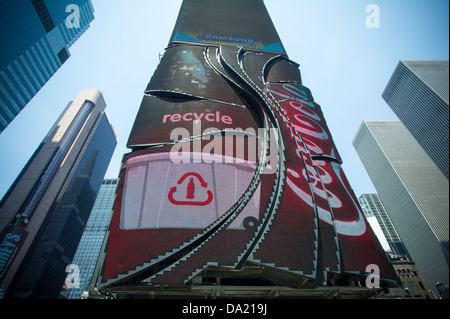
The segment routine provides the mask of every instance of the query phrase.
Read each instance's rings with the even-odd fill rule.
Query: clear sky
[[[398,119],[381,97],[383,91],[399,60],[449,60],[449,0],[313,0],[264,0],[285,47],[290,59],[300,64],[304,85],[310,88],[317,103],[321,105],[336,145],[344,161],[343,168],[357,196],[361,194],[376,192],[352,144],[353,139],[362,121],[369,120]],[[0,197],[5,193],[70,100],[74,99],[82,88],[97,88],[102,92],[107,104],[106,113],[117,135],[118,145],[105,178],[117,178],[123,154],[127,153],[126,143],[145,89],[159,62],[159,54],[163,54],[172,32],[182,0],[92,0],[95,10],[95,19],[88,30],[70,49],[71,57],[41,90],[0,136]],[[376,4],[380,10],[380,28],[368,28],[365,21],[371,13],[365,12],[368,4]]]

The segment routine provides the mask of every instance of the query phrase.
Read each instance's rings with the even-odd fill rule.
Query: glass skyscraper
[[[445,61],[400,61],[397,66],[393,74],[382,95],[384,99],[394,112],[429,155],[447,178],[449,178],[449,60]]]
[[[449,262],[449,185],[448,181],[429,156],[400,121],[364,121],[356,134],[353,144],[373,183],[382,202],[410,255],[430,288],[438,281],[448,286]]]
[[[94,18],[94,9],[90,0],[22,0],[18,1],[0,0],[0,134],[70,56],[68,49],[89,27],[90,23]]]
[[[1,255],[0,266],[0,295],[17,298],[58,298],[66,277],[66,268],[72,261],[101,184],[117,143],[115,134],[104,112],[106,104],[100,92],[94,89],[83,89],[73,102],[69,104],[28,162],[0,203],[0,249],[10,253]]]
[[[88,221],[85,228],[72,263],[78,267],[79,273],[79,287],[74,287],[70,290],[67,286],[62,293],[69,299],[79,299],[81,293],[88,290],[102,246],[110,224],[117,187],[118,179],[105,179],[102,184],[99,191],[94,205]]]

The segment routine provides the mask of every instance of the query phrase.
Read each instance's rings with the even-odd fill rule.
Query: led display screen
[[[342,169],[342,162],[320,106],[315,101],[309,89],[303,85],[298,66],[284,55],[263,50],[264,45],[279,41],[261,1],[251,1],[255,15],[248,15],[248,1],[209,1],[224,9],[216,10],[230,19],[230,15],[222,13],[232,9],[237,19],[249,18],[242,24],[222,24],[222,18],[209,14],[210,6],[202,7],[203,0],[184,1],[169,47],[148,86],[128,141],[131,152],[124,157],[113,215],[99,287],[139,283],[156,284],[189,284],[194,277],[210,266],[223,267],[235,274],[250,265],[264,267],[261,277],[273,283],[297,287],[297,281],[287,281],[285,275],[296,276],[315,284],[326,285],[329,274],[342,275],[365,274],[367,265],[378,264],[383,280],[396,280],[395,272],[363,215]],[[268,29],[245,27],[252,17],[271,25]],[[235,40],[209,41],[219,32],[242,38]],[[256,46],[258,37],[262,42]]]
[[[181,9],[170,41],[171,43],[182,42],[202,44],[232,45],[265,51],[265,50],[283,53],[285,52],[277,33],[264,4],[263,0],[251,1],[229,0],[226,2],[218,0],[208,0],[208,5],[205,5],[204,1],[198,0],[192,0],[188,1],[184,1]]]
[[[214,222],[234,205],[243,194],[248,186],[255,171],[255,163],[246,162],[239,164],[232,158],[210,158],[214,161],[208,165],[200,165],[192,163],[187,163],[174,164],[170,159],[170,154],[159,153],[139,156],[130,159],[124,164],[125,174],[125,182],[121,212],[120,229],[124,230],[177,228],[186,229],[203,229]],[[232,229],[245,229],[244,221],[259,219],[259,191],[257,191],[253,199],[235,221],[227,228]],[[192,153],[193,158],[202,156],[202,154]],[[161,182],[160,187],[154,188],[156,182]]]
[[[222,67],[217,62],[216,49],[210,48],[181,45],[167,49],[158,66],[146,89],[148,93],[163,97],[175,99],[177,98],[184,99],[194,98],[209,99],[213,101],[220,101],[229,105],[243,106],[246,105],[245,99],[219,74],[217,68]]]

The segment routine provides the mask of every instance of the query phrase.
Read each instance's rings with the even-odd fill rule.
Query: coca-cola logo
[[[335,157],[334,145],[331,136],[327,133],[326,124],[317,105],[309,100],[308,93],[293,84],[266,84],[266,94],[278,102],[278,112],[284,120],[284,124],[288,129],[296,131],[291,136],[298,146],[295,153],[298,158],[298,163],[305,163],[299,167],[288,167],[286,183],[293,193],[300,199],[312,207],[317,207],[318,217],[330,225],[334,225],[337,233],[349,236],[362,236],[366,231],[366,224],[362,214],[342,179],[342,170]],[[335,219],[331,210],[341,208],[343,204],[342,196],[349,197],[357,214],[355,219],[351,221]],[[323,168],[324,161],[316,161],[313,166],[303,159],[309,159],[311,155],[326,155],[331,159],[335,158],[331,163],[332,173]],[[339,186],[340,194],[333,194],[326,186],[335,184]],[[315,197],[323,199],[329,205],[323,206],[313,199],[312,190]],[[309,185],[308,189],[304,189],[301,185]],[[291,165],[293,165],[296,161],[291,161]]]

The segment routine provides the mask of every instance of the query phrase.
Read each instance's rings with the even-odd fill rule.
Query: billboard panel
[[[341,167],[341,159],[337,151],[320,106],[314,102],[310,91],[299,83],[291,82],[285,83],[266,83],[265,95],[272,101],[272,106],[285,127],[289,128],[290,133],[284,135],[285,139],[296,140],[295,155],[291,153],[298,160],[287,167],[287,189],[296,194],[296,200],[300,200],[316,210],[318,221],[318,271],[328,271],[337,273],[354,272],[364,272],[366,267],[371,264],[379,265],[382,275],[386,278],[396,279],[396,275],[386,256],[363,214],[361,209]],[[319,272],[317,279],[321,279]],[[304,166],[299,165],[303,161]]]
[[[109,245],[105,266],[105,280],[115,277],[162,256],[170,253],[176,248],[196,241],[216,223],[220,223],[227,232],[232,232],[233,240],[238,243],[239,236],[244,237],[241,241],[241,246],[247,242],[249,234],[253,233],[260,217],[261,187],[258,186],[249,191],[249,187],[254,177],[256,168],[255,163],[222,156],[198,153],[188,153],[186,159],[192,163],[173,163],[170,152],[157,153],[139,152],[133,156],[127,156],[123,165],[108,245]],[[227,257],[231,263],[236,257],[224,244],[217,252],[223,259]],[[214,161],[210,164],[194,164],[195,159],[205,157]],[[233,208],[245,193],[249,194],[241,208],[237,209]],[[206,259],[201,262],[211,262],[211,259]]]
[[[278,210],[274,211],[273,216],[273,220],[267,229],[267,233],[261,238],[261,242],[253,254],[253,260],[259,263],[267,265],[272,265],[313,278],[315,278],[317,269],[318,237],[317,217],[313,207],[300,200],[285,186],[282,201]],[[305,164],[303,160],[298,158],[295,153],[296,145],[295,141],[291,139],[284,139],[286,158],[286,167],[292,167],[305,168]],[[289,136],[290,133],[286,127],[282,127],[282,136]],[[301,186],[304,190],[309,189],[309,184],[307,180],[304,180]],[[284,176],[287,172],[279,172]]]
[[[227,45],[240,46],[261,51],[270,51],[279,52],[285,54],[284,48],[262,0],[251,1],[229,0],[225,2],[218,0],[208,0],[208,6],[201,0],[184,0],[170,42],[172,44],[179,42],[183,43]]]
[[[261,267],[260,278],[276,284],[298,286],[299,279],[326,286],[329,273],[343,275],[365,272],[368,265],[375,264],[380,267],[382,278],[397,279],[393,269],[364,217],[341,167],[341,160],[319,104],[315,102],[310,90],[303,85],[297,63],[288,60],[283,50],[277,53],[264,49],[279,40],[262,1],[211,1],[185,0],[169,46],[148,86],[128,141],[132,152],[124,157],[103,268],[100,287],[138,283],[175,285],[187,284],[209,266],[221,267],[235,275],[249,265]],[[237,38],[215,38],[229,34]],[[271,269],[276,273],[282,276],[267,275]],[[257,28],[246,24],[252,23],[259,23]],[[249,5],[255,14],[249,15]],[[235,18],[241,23],[229,23]]]
[[[266,83],[266,95],[273,100],[276,105],[280,108],[280,112],[287,118],[287,125],[291,126],[301,137],[301,139],[312,155],[326,155],[341,161],[340,157],[338,153],[320,106],[319,104],[315,103],[309,89],[297,83]]]
[[[171,99],[186,99],[193,98],[210,99],[214,101],[221,101],[229,105],[243,106],[246,105],[246,101],[220,74],[213,63],[217,58],[214,53],[210,53],[208,48],[197,46],[178,45],[167,49],[158,66],[146,89],[147,93]]]
[[[192,163],[173,163],[170,159],[170,153],[158,153],[138,156],[128,159],[123,166],[125,170],[125,183],[121,208],[120,229],[125,230],[178,228],[185,229],[204,229],[215,221],[233,206],[243,194],[251,180],[256,168],[255,163],[246,162],[238,164],[234,159],[207,154],[214,161],[208,165],[200,165]],[[253,220],[259,218],[259,192],[255,193],[254,198],[234,222],[227,228],[232,229],[245,229],[246,219]],[[187,154],[193,157],[202,157],[201,153]],[[154,187],[157,182],[161,182],[160,187]]]
[[[180,134],[186,137],[201,136],[207,129],[210,131],[222,131],[226,129],[240,129],[245,130],[252,128],[255,133],[259,127],[251,111],[243,107],[230,106],[220,102],[214,102],[206,100],[169,100],[153,96],[145,96],[143,100],[130,135],[128,142],[128,147],[133,148],[152,145],[162,144],[177,139]]]

